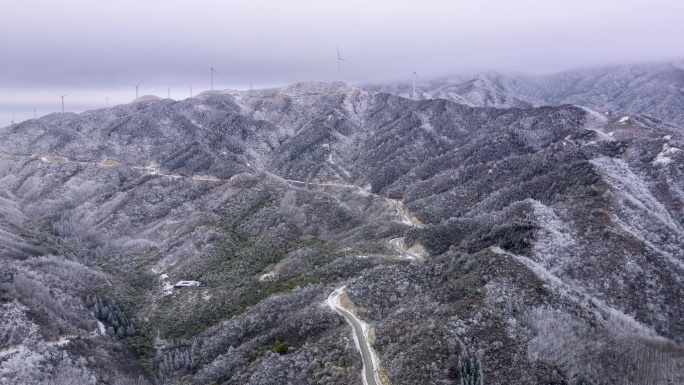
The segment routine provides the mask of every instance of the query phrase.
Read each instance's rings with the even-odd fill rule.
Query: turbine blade
[[[339,58],[340,58],[340,54],[338,46],[336,46],[338,57]]]
[[[348,61],[344,59],[340,58],[337,59],[348,63]]]

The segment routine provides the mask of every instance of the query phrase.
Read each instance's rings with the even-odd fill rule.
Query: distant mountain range
[[[413,95],[412,84],[379,85],[367,86],[369,90],[395,93],[408,97],[420,99],[445,99],[474,107],[495,107],[499,108],[573,104],[580,105],[603,111],[610,110],[638,114],[647,114],[662,120],[684,126],[684,63],[667,63],[607,67],[598,69],[567,71],[552,75],[536,77],[530,76],[495,74],[496,73],[461,75],[417,83],[417,95]]]
[[[0,129],[0,356],[0,384],[313,384],[361,384],[362,360],[345,319],[328,306],[329,293],[344,287],[339,303],[370,326],[366,336],[378,357],[377,377],[382,384],[684,384],[684,145],[681,67],[663,65],[623,67],[534,78],[493,75],[448,78],[420,85],[416,96],[409,85],[351,86],[344,83],[298,83],[280,88],[246,91],[209,91],[182,101],[145,97],[145,101],[77,114],[53,114]],[[199,282],[199,286],[172,288],[180,280]]]

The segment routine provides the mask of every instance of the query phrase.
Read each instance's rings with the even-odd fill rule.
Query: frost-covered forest
[[[370,326],[368,338],[379,360],[378,377],[382,384],[684,384],[684,137],[678,113],[660,108],[675,102],[669,91],[657,94],[625,86],[640,105],[625,104],[617,97],[600,104],[570,73],[558,78],[537,80],[534,100],[514,86],[499,87],[498,103],[466,102],[452,95],[455,88],[487,100],[477,81],[464,85],[452,79],[411,98],[398,86],[350,86],[344,83],[300,83],[277,89],[205,92],[194,98],[122,105],[78,114],[55,114],[0,128],[0,347],[0,384],[361,384],[362,361],[348,323],[325,302],[332,291],[346,285],[342,304]],[[595,94],[617,95],[613,85],[649,71],[639,66],[630,71],[595,72]],[[576,92],[559,95],[561,81],[574,85]],[[396,238],[408,251],[398,252]],[[182,280],[200,284],[175,285]]]

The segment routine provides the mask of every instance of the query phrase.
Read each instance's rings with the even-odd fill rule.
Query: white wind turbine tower
[[[128,83],[130,85],[134,87],[135,87],[136,93],[136,99],[138,99],[138,88],[140,84],[141,86],[142,82],[141,82],[136,85]]]
[[[12,124],[10,125],[12,125],[16,124],[14,122],[14,120],[16,113],[13,113],[13,115],[12,119],[10,123]]]
[[[340,78],[340,61],[349,62],[342,58],[341,58],[339,50],[340,49],[336,46],[338,58],[337,59],[337,79],[339,82]]]
[[[413,86],[413,96],[415,99],[416,95],[416,83],[418,79],[417,71],[416,73],[414,70],[413,75],[414,73]]]
[[[61,97],[62,103],[62,113],[64,113],[64,97],[68,95],[68,94],[61,95],[56,93],[54,94],[60,97]]]
[[[215,73],[220,76],[222,76],[213,68],[213,64],[210,68],[211,86],[211,90],[213,90],[214,89],[213,84],[213,74]]]

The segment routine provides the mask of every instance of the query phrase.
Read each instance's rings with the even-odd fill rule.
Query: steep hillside
[[[675,383],[684,381],[684,307],[679,300],[684,294],[684,143],[681,128],[643,114],[598,111],[569,104],[539,107],[507,91],[517,86],[504,78],[488,83],[471,83],[468,93],[482,86],[493,92],[485,104],[515,108],[474,107],[444,99],[416,100],[339,83],[300,83],[278,89],[206,92],[187,100],[124,105],[78,114],[55,114],[0,129],[0,307],[0,383],[69,383],[64,378],[77,378],[74,383],[360,384],[363,363],[344,319],[325,301],[333,290],[345,286],[343,305],[371,326],[368,337],[379,360],[378,380],[391,384],[528,383],[550,384]],[[174,288],[180,280],[193,282]]]

